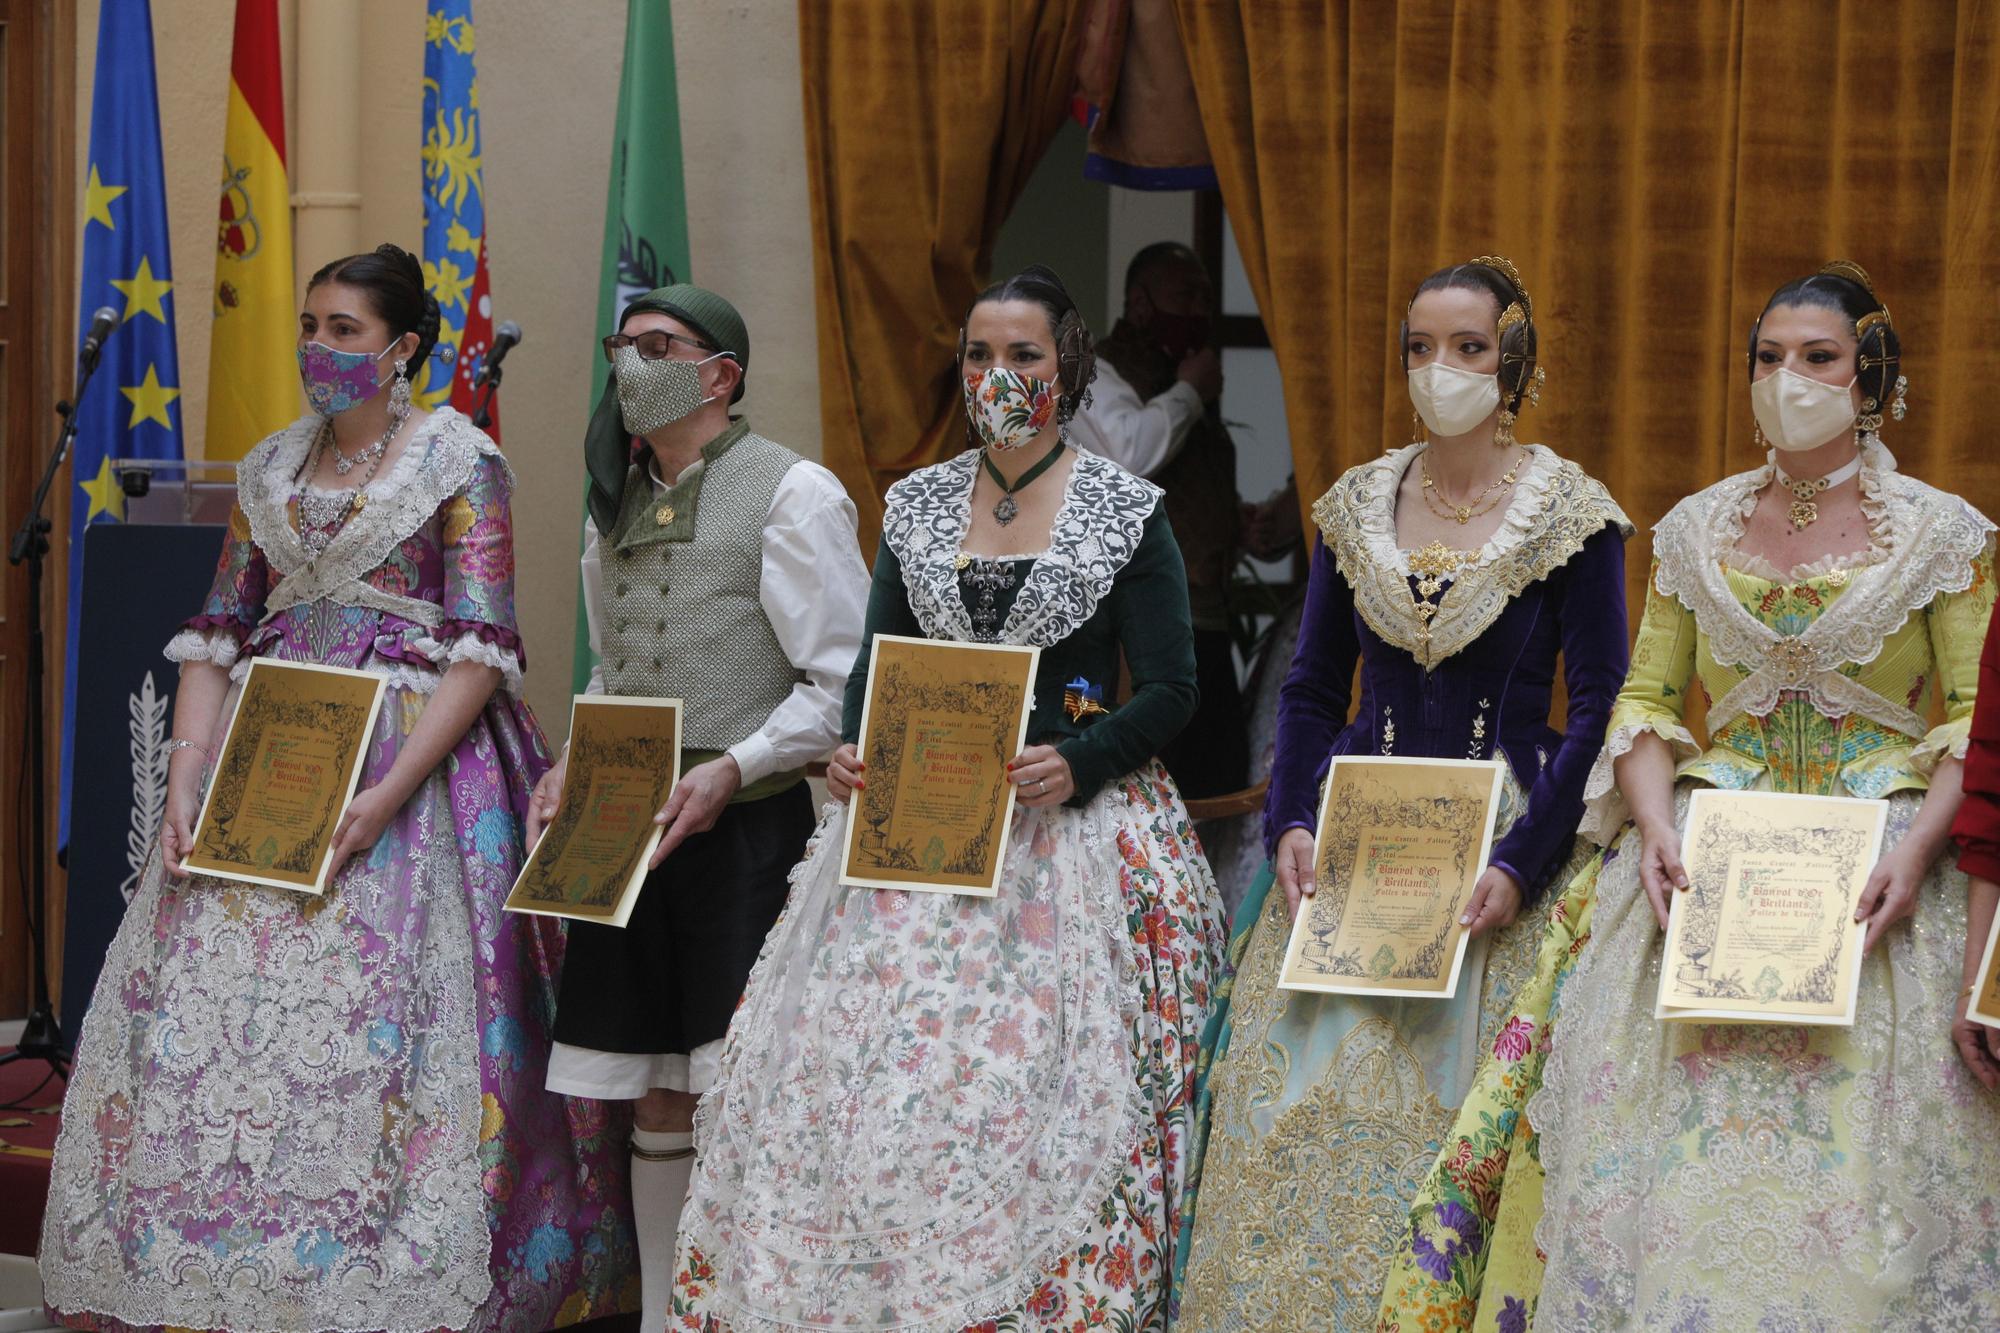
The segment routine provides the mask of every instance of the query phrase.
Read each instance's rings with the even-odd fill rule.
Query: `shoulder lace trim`
[[[1095,455],[1077,449],[1048,544],[1024,580],[997,641],[1048,648],[1064,640],[1091,617],[1140,543],[1145,523],[1159,503],[1160,488]],[[910,607],[929,638],[968,641],[977,637],[959,591],[957,562],[970,519],[969,500],[978,467],[978,450],[969,450],[953,458],[910,474],[888,489],[882,537],[900,561]]]
[[[1717,662],[1750,673],[1709,709],[1711,732],[1739,715],[1767,715],[1785,692],[1804,691],[1827,717],[1859,714],[1914,738],[1924,738],[1928,727],[1912,710],[1861,685],[1839,668],[1872,662],[1890,636],[1940,595],[1964,591],[1975,578],[1975,562],[1993,536],[1994,525],[1968,502],[1900,473],[1889,450],[1873,434],[1864,438],[1859,486],[1881,556],[1855,574],[1846,592],[1798,636],[1780,635],[1743,608],[1728,586],[1723,558],[1741,537],[1747,502],[1770,478],[1770,465],[1724,479],[1676,505],[1655,528],[1656,585],[1662,594],[1676,598],[1695,618]]]
[[[387,475],[374,480],[363,493],[364,502],[318,558],[308,557],[287,512],[295,478],[320,430],[320,418],[308,416],[257,446],[238,465],[238,497],[256,543],[279,578],[267,597],[266,616],[323,598],[384,611],[434,629],[442,621],[440,609],[425,601],[398,596],[370,586],[364,577],[385,562],[400,543],[421,529],[443,503],[465,487],[480,456],[500,457],[498,447],[464,415],[448,407],[439,409],[420,425]]]
[[[1350,470],[1314,505],[1313,516],[1354,594],[1357,609],[1374,632],[1430,667],[1477,641],[1523,590],[1567,563],[1598,530],[1610,523],[1629,536],[1634,527],[1606,489],[1576,465],[1541,445],[1532,445],[1502,523],[1485,545],[1453,577],[1428,624],[1418,615],[1409,583],[1409,553],[1399,548],[1394,524],[1397,489],[1421,445],[1413,444]]]

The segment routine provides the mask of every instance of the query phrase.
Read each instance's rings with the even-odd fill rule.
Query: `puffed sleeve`
[[[1944,718],[1911,753],[1911,764],[1919,773],[1930,774],[1943,757],[1966,758],[1976,701],[1985,683],[1981,678],[1982,646],[1986,641],[1996,599],[1994,575],[1994,545],[1990,540],[1974,561],[1971,584],[1961,592],[1941,594],[1926,608],[1925,617],[1943,702]]]
[[[1065,740],[1056,747],[1071,769],[1076,790],[1065,804],[1081,807],[1108,782],[1141,766],[1177,735],[1195,711],[1199,698],[1184,563],[1162,506],[1147,518],[1137,549],[1119,573],[1107,600],[1114,629],[1129,671],[1132,690],[1128,701],[1080,735]]]
[[[443,620],[425,650],[441,671],[460,661],[474,661],[501,671],[505,690],[519,692],[526,657],[516,618],[514,594],[515,561],[511,522],[512,473],[500,455],[482,450],[465,485],[440,508],[440,536],[444,563]]]
[[[1978,664],[1977,702],[1972,705],[1968,726],[1968,744],[1964,754],[1963,797],[1951,833],[1959,848],[1959,868],[1969,876],[2000,883],[2000,625],[1990,618]]]
[[[165,657],[176,662],[210,662],[225,668],[233,666],[250,634],[262,620],[272,580],[266,557],[254,542],[249,521],[240,506],[233,506],[215,576],[200,614],[185,622],[165,649]]]
[[[1291,828],[1313,828],[1319,781],[1335,740],[1347,721],[1354,673],[1361,651],[1352,591],[1323,540],[1316,537],[1296,648],[1278,698],[1275,752],[1264,814],[1263,835],[1267,855],[1273,853],[1280,837]]]
[[[1526,809],[1494,847],[1490,862],[1507,870],[1522,887],[1526,902],[1535,901],[1569,846],[1583,810],[1583,792],[1603,742],[1611,711],[1623,699],[1621,685],[1628,673],[1623,532],[1616,523],[1608,523],[1591,537],[1562,569],[1556,590],[1568,704],[1563,739],[1529,791]]]
[[[1694,615],[1676,599],[1658,589],[1659,564],[1656,560],[1649,574],[1647,602],[1626,678],[1611,710],[1604,746],[1598,755],[1584,789],[1585,812],[1578,831],[1608,846],[1629,817],[1629,810],[1616,785],[1613,761],[1630,751],[1638,734],[1650,731],[1668,742],[1679,760],[1698,756],[1701,749],[1684,723],[1686,693],[1694,677],[1697,631]]]

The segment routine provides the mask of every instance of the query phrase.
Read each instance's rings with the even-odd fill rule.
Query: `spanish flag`
[[[296,320],[290,191],[287,179],[277,0],[237,0],[222,173],[205,449],[207,459],[238,459],[263,438],[294,420],[300,411],[300,391],[295,365]]]

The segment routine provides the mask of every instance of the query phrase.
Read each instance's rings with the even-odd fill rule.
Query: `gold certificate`
[[[1332,761],[1322,796],[1315,845],[1316,889],[1295,918],[1279,983],[1280,988],[1316,992],[1450,999],[1455,993],[1467,941],[1460,918],[1487,863],[1504,770],[1500,761],[1338,756]]]
[[[865,785],[853,797],[840,881],[849,886],[995,895],[1014,806],[1014,785],[1007,781],[1006,764],[1024,748],[1039,650],[1032,647],[952,642],[878,635],[874,642],[861,723],[860,755],[865,765]]]
[[[1996,911],[1993,924],[1989,931],[1977,975],[1976,988],[1970,997],[1967,1008],[1967,1016],[1973,1021],[1989,1027],[2000,1028],[2000,948],[1996,948],[1996,942],[2000,942],[2000,911]]]
[[[209,876],[317,894],[325,892],[337,826],[357,786],[386,685],[384,676],[358,670],[261,658],[253,660],[230,721],[193,836],[193,851],[183,859],[187,869]]]
[[[527,859],[506,903],[507,910],[625,926],[647,875],[647,863],[664,835],[664,826],[652,822],[679,780],[682,700],[578,694],[572,701],[568,766],[561,805]]]
[[[1672,898],[1656,1011],[1660,1019],[1852,1025],[1865,926],[1852,918],[1879,851],[1888,807],[1879,800],[1701,789],[1690,798],[1681,858],[1691,884]]]

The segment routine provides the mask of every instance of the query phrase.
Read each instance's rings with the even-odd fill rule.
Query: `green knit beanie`
[[[620,325],[635,311],[658,310],[686,324],[719,350],[728,352],[747,376],[750,349],[746,325],[734,306],[718,294],[692,284],[680,283],[654,290],[635,299],[621,316]],[[742,390],[740,383],[734,397],[740,397]]]

